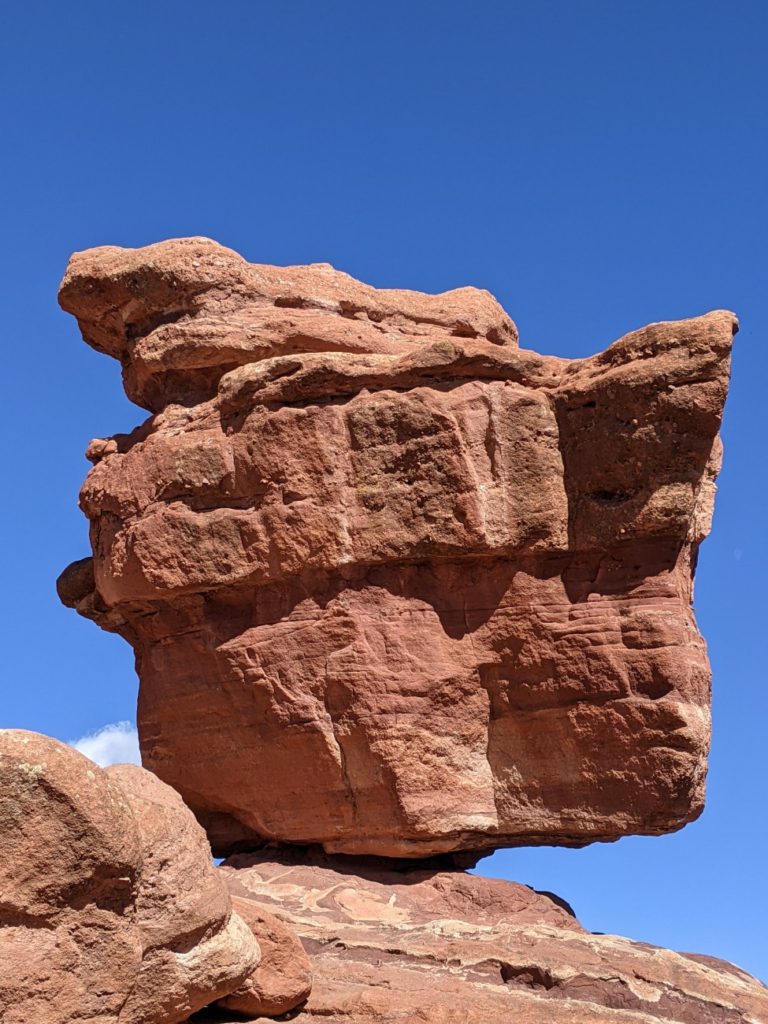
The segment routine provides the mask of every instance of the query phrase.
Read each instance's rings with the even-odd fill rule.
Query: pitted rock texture
[[[176,793],[145,770],[128,764],[104,770],[73,749],[57,741],[26,731],[0,730],[0,833],[4,837],[0,866],[0,1023],[8,1024],[70,1024],[73,1020],[100,1024],[173,1024],[244,984],[259,962],[259,947],[249,926],[231,910],[231,901],[220,874],[212,866],[209,847],[202,830]]]
[[[436,296],[373,289],[325,265],[281,268],[252,265],[210,240],[188,239],[130,251],[111,247],[74,255],[61,288],[61,304],[77,317],[86,341],[121,361],[127,393],[155,414],[132,434],[92,442],[81,504],[90,521],[93,559],[73,564],[60,578],[61,599],[133,643],[140,678],[139,727],[144,763],[183,795],[220,853],[272,841],[321,844],[329,851],[414,858],[528,843],[578,844],[678,829],[702,809],[709,733],[710,666],[690,607],[697,548],[710,526],[735,317],[726,311],[635,330],[592,358],[567,360],[519,350],[515,326],[489,293],[467,288]]]
[[[269,908],[299,934],[311,956],[315,976],[311,995],[293,1020],[301,1024],[486,1024],[762,1024],[768,1019],[768,989],[733,965],[707,957],[676,953],[614,936],[589,934],[553,899],[520,885],[456,872],[414,871],[398,873],[350,859],[313,857],[305,851],[284,851],[278,860],[267,851],[256,855],[234,855],[223,868],[232,892]],[[202,1019],[235,1023],[233,1015]]]

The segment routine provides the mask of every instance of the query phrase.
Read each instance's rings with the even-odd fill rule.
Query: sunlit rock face
[[[77,317],[86,342],[120,360],[127,394],[154,414],[131,434],[92,442],[81,504],[90,521],[93,558],[70,566],[59,582],[62,600],[133,643],[140,677],[139,726],[144,762],[192,806],[220,853],[271,841],[321,844],[327,851],[411,858],[529,843],[575,844],[677,830],[702,809],[709,731],[710,666],[690,606],[697,547],[709,530],[735,316],[724,311],[635,330],[595,357],[570,361],[519,349],[516,327],[490,294],[469,287],[436,296],[371,288],[324,264],[283,268],[254,265],[208,239],[184,239],[133,250],[108,247],[74,255],[62,285],[61,304]]]

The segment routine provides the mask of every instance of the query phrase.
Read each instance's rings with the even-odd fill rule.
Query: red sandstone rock
[[[93,443],[81,504],[91,523],[93,563],[77,563],[59,580],[62,599],[134,644],[140,678],[139,725],[144,763],[183,794],[220,852],[269,840],[323,844],[326,850],[410,857],[528,843],[578,844],[679,829],[702,809],[709,730],[709,665],[690,607],[695,552],[709,528],[720,452],[718,436],[736,319],[726,311],[634,331],[592,358],[569,361],[518,350],[515,327],[489,294],[466,288],[440,296],[372,289],[325,265],[287,268],[253,266],[211,241],[193,238],[135,250],[99,249],[74,256],[61,289],[62,306],[77,316],[86,341],[121,360],[128,394],[157,413],[130,435]]]
[[[73,255],[59,293],[62,307],[77,317],[86,342],[122,361],[127,394],[137,403],[158,412],[171,401],[192,402],[214,397],[224,371],[273,356],[303,352],[406,353],[428,340],[449,337],[481,338],[495,344],[517,344],[517,329],[490,293],[468,287],[439,295],[371,288],[325,263],[296,268],[247,264],[238,254],[203,237],[166,241],[137,251],[106,246]]]
[[[71,747],[35,733],[3,729],[0,733],[0,833],[3,837],[3,854],[0,860],[0,1022],[6,1024],[66,1024],[78,1020],[104,1024],[175,1024],[220,996],[238,989],[258,963],[258,947],[249,928],[232,910],[221,876],[212,868],[208,844],[198,824],[176,794],[148,772],[135,766],[120,766],[104,771]]]
[[[134,817],[120,787],[88,759],[63,744],[30,732],[3,729],[0,733],[0,833],[3,847],[0,859],[0,1020],[5,1024],[65,1024],[78,1019],[106,1024],[115,1022],[138,973],[142,958],[141,932],[134,912],[141,857]]]
[[[680,954],[613,936],[588,934],[569,914],[549,898],[520,885],[456,872],[413,871],[397,873],[343,859],[324,859],[287,851],[276,861],[268,854],[234,856],[223,869],[232,891],[274,911],[300,935],[311,956],[315,978],[311,995],[296,1020],[298,1024],[479,1024],[718,1024],[761,1024],[768,1019],[768,989],[733,965],[710,958]],[[236,1018],[218,1015],[215,1021],[232,1021]]]
[[[204,833],[178,794],[150,773],[134,765],[114,765],[105,771],[119,785],[134,813],[138,830],[142,860],[136,897],[136,913],[143,940],[142,966],[120,1015],[120,1024],[144,1024],[149,1021],[174,1023],[238,988],[258,965],[260,954],[250,927],[232,910],[229,895],[212,863],[209,846]]]
[[[272,914],[251,900],[232,895],[233,909],[251,928],[258,941],[262,956],[259,965],[239,989],[219,1001],[220,1006],[247,1016],[260,1016],[275,1017],[288,1012],[304,1002],[311,991],[312,975],[310,962],[297,936]]]

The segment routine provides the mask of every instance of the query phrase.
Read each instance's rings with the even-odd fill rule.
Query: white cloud
[[[71,740],[69,744],[102,767],[116,763],[130,763],[141,764],[137,729],[126,721],[105,725],[102,729],[76,740]]]

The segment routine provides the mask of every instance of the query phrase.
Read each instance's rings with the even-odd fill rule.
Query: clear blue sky
[[[702,820],[671,838],[626,840],[585,850],[508,850],[483,863],[483,870],[554,890],[573,903],[586,926],[681,949],[714,953],[768,977],[765,790],[768,683],[765,432],[767,365],[768,3],[737,0],[386,1],[318,0],[68,2],[6,3],[0,19],[0,92],[2,107],[3,473],[2,531],[3,725],[32,728],[69,740],[134,715],[136,685],[129,646],[57,605],[53,581],[65,563],[88,552],[86,525],[75,504],[89,438],[132,428],[145,415],[122,396],[117,364],[87,349],[54,298],[69,252],[98,244],[140,245],[171,236],[207,234],[258,262],[328,261],[375,285],[441,290],[469,283],[490,288],[518,321],[524,346],[566,356],[587,355],[643,323],[731,307],[742,317],[724,433],[726,457],[713,534],[702,550],[695,600],[714,666],[715,717],[708,806]]]

